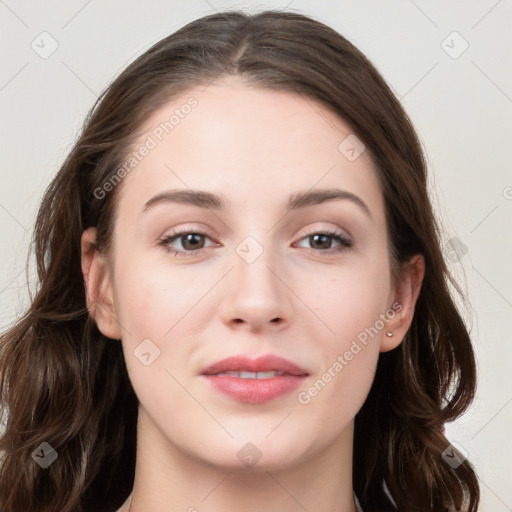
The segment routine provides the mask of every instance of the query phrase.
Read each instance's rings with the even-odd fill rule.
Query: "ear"
[[[419,254],[411,258],[409,262],[405,265],[392,290],[390,309],[394,311],[395,315],[386,324],[382,338],[380,351],[385,352],[396,348],[402,341],[412,322],[416,303],[419,295],[425,272],[425,264],[423,256]],[[393,335],[389,337],[387,334],[389,332]]]
[[[121,333],[117,319],[114,306],[112,280],[111,272],[105,257],[99,253],[96,243],[96,228],[90,228],[83,232],[81,239],[81,265],[86,295],[87,307],[91,316],[95,321],[101,333],[110,338],[115,339],[121,339]]]

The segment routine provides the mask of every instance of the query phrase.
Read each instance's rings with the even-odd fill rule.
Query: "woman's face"
[[[135,151],[146,145],[148,150],[120,183],[110,262],[100,288],[104,303],[112,302],[110,322],[105,307],[97,319],[99,328],[108,336],[121,338],[129,376],[140,403],[139,427],[162,449],[223,467],[283,468],[309,459],[352,438],[352,423],[371,386],[380,350],[394,349],[404,335],[397,289],[391,283],[384,201],[368,152],[355,140],[350,127],[321,104],[297,95],[248,87],[235,78],[202,89],[198,87],[161,108],[150,119]],[[194,96],[194,108],[181,108]],[[211,367],[229,357],[234,360]]]

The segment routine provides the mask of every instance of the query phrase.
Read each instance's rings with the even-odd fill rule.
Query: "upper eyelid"
[[[326,232],[340,232],[339,234],[346,235],[347,238],[352,238],[352,236],[347,229],[342,228],[338,227],[323,227],[318,228],[312,228],[306,229],[304,228],[300,230],[301,235],[296,235],[302,237],[307,236],[311,234]],[[215,237],[209,234],[207,229],[203,228],[189,227],[185,226],[184,228],[171,229],[170,233],[163,235],[163,237],[168,236],[175,236],[187,234],[191,233],[195,233],[205,235],[211,238]]]
[[[309,228],[306,230],[300,230],[300,235],[296,235],[301,239],[307,236],[311,236],[313,234],[322,233],[326,232],[335,233],[339,236],[343,237],[351,242],[353,239],[352,235],[348,231],[348,230],[343,228],[337,227],[328,227],[326,228]]]

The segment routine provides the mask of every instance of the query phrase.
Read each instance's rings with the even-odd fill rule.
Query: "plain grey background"
[[[447,427],[448,438],[467,451],[479,474],[483,497],[480,510],[486,512],[512,511],[512,445],[510,438],[512,423],[511,337],[512,299],[512,175],[510,166],[512,149],[512,91],[511,42],[512,3],[508,0],[452,1],[393,0],[388,2],[347,0],[274,1],[265,3],[194,0],[107,1],[90,0],[50,1],[45,2],[0,0],[0,114],[1,118],[0,257],[0,330],[8,328],[27,303],[25,263],[36,211],[43,192],[71,148],[83,120],[98,95],[126,65],[160,39],[194,19],[225,9],[240,8],[250,13],[273,7],[310,15],[339,31],[367,55],[391,86],[415,124],[428,157],[432,200],[444,229],[443,242],[450,269],[471,301],[471,310],[463,312],[473,335],[479,367],[479,389],[473,406],[465,416]]]

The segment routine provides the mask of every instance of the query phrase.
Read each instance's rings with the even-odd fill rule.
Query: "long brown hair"
[[[415,254],[423,254],[426,269],[412,324],[402,343],[394,350],[380,354],[374,385],[355,420],[353,486],[365,512],[445,510],[446,504],[468,512],[476,512],[480,490],[472,465],[466,460],[454,468],[441,455],[450,444],[444,435],[444,424],[460,416],[473,400],[476,384],[475,362],[469,334],[450,294],[450,284],[464,298],[449,272],[440,247],[440,234],[427,192],[427,168],[421,145],[409,118],[387,84],[367,58],[335,30],[307,16],[290,12],[268,11],[250,15],[234,10],[195,20],[159,42],[128,66],[99,97],[86,118],[81,135],[45,194],[37,216],[33,239],[38,277],[36,294],[24,316],[0,338],[1,408],[7,419],[1,442],[0,505],[2,512],[61,512],[116,511],[130,494],[134,479],[138,401],[128,377],[120,343],[102,336],[88,312],[80,263],[80,238],[85,228],[98,227],[97,249],[107,251],[112,233],[117,188],[104,195],[96,192],[120,170],[144,122],[163,104],[198,85],[207,85],[217,78],[237,74],[253,86],[296,93],[323,103],[345,120],[371,153],[385,200],[394,273]],[[59,457],[45,469],[36,463],[37,450],[49,450],[47,442]]]

